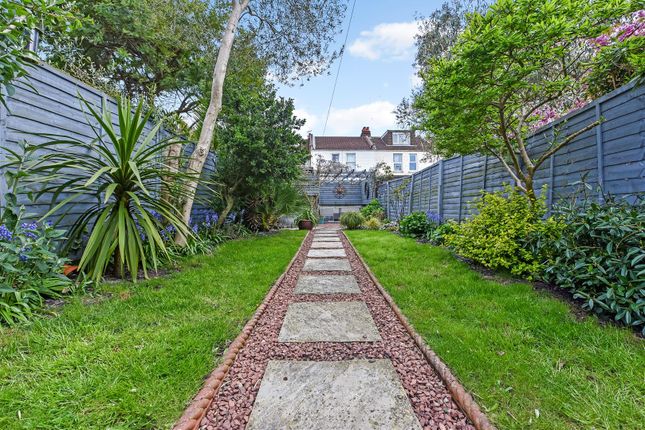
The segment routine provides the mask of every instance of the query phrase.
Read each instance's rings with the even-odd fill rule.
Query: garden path
[[[317,228],[307,237],[294,261],[273,292],[244,345],[236,356],[199,425],[202,429],[238,429],[257,430],[280,429],[473,429],[472,424],[458,407],[443,383],[376,286],[350,243],[336,226]]]

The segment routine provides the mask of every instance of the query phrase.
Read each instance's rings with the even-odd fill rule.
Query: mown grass
[[[628,330],[610,326],[602,326],[593,316],[578,320],[566,304],[544,292],[537,292],[528,284],[503,284],[485,279],[443,249],[426,245],[387,232],[351,231],[347,234],[359,252],[418,332],[449,366],[499,429],[643,429],[645,425],[645,342]]]
[[[236,336],[295,253],[304,235],[300,232],[283,232],[276,235],[233,241],[222,245],[214,255],[193,258],[183,262],[184,270],[172,275],[138,284],[118,284],[101,286],[94,301],[86,297],[76,298],[62,308],[59,316],[37,320],[31,326],[15,329],[0,329],[0,429],[167,429],[181,414],[187,403],[200,387],[204,376],[216,366],[227,343]]]

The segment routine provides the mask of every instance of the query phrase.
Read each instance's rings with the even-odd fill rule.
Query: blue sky
[[[415,82],[413,64],[415,52],[414,35],[417,31],[415,19],[416,14],[427,15],[440,6],[444,0],[379,0],[375,1],[357,0],[353,19],[336,91],[325,135],[359,135],[362,126],[370,126],[373,135],[379,135],[387,129],[396,127],[393,110],[403,97],[407,96]],[[331,75],[320,76],[293,86],[279,86],[279,95],[295,99],[296,115],[308,121],[300,132],[304,135],[311,129],[317,135],[322,135],[325,120],[338,64],[338,59],[330,69]],[[337,37],[338,47],[342,46],[349,17],[349,8],[345,20],[343,34]]]

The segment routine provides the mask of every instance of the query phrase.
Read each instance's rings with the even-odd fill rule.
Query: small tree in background
[[[255,91],[250,91],[242,87],[236,87],[227,92],[227,98],[219,121],[220,125],[215,136],[217,155],[216,169],[213,180],[222,200],[222,206],[218,223],[222,224],[232,210],[246,204],[261,200],[269,194],[268,190],[275,190],[278,184],[293,183],[302,173],[302,167],[308,156],[306,145],[296,131],[305,123],[293,116],[293,100],[276,97],[275,89],[265,86]]]
[[[423,114],[422,127],[432,133],[434,146],[442,155],[488,153],[498,158],[521,190],[535,201],[534,174],[544,161],[578,136],[594,128],[598,123],[591,123],[575,133],[564,136],[556,132],[545,152],[530,156],[525,140],[544,112],[555,107],[559,112],[566,112],[580,106],[584,101],[579,98],[583,91],[583,77],[588,69],[585,65],[590,57],[588,39],[599,35],[636,6],[628,0],[557,0],[536,2],[532,0],[498,0],[485,15],[473,14],[466,29],[448,57],[431,59],[422,74],[424,85],[415,105]]]

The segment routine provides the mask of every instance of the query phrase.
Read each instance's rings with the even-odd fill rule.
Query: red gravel
[[[312,240],[310,234],[290,270],[285,276],[251,334],[246,344],[240,351],[201,423],[201,429],[243,429],[246,425],[268,361],[281,359],[330,361],[351,359],[390,358],[399,376],[422,426],[426,429],[475,429],[470,422],[454,402],[443,383],[371,280],[352,247],[344,236],[340,235],[354,274],[361,289],[361,294],[293,295],[294,289]],[[334,301],[347,301],[363,300],[367,305],[383,340],[378,342],[344,342],[278,343],[277,339],[289,303],[295,302]],[[307,274],[331,274],[340,272],[307,272]]]

